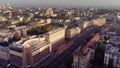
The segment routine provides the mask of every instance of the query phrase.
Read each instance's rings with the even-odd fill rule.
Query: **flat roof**
[[[25,26],[21,26],[19,27],[15,27],[15,30],[24,29],[28,27]]]
[[[48,44],[49,44],[51,43],[43,39],[42,41],[41,38],[37,37],[39,38],[32,38],[31,40],[31,38],[24,40],[20,40],[20,44],[18,40],[18,42],[16,42],[9,47],[13,50],[15,50],[19,49],[21,51],[23,47],[27,47],[28,46],[33,50],[38,49]]]
[[[9,48],[10,47],[6,47],[0,46],[0,51],[4,52],[8,52]]]
[[[7,29],[0,29],[0,35],[4,35],[11,34],[11,31]]]
[[[109,42],[110,42],[118,44],[120,44],[120,36],[115,36],[111,38],[110,37]]]

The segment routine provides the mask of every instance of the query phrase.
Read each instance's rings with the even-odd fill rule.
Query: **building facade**
[[[114,68],[120,68],[120,51],[119,53],[120,49],[117,47],[112,46],[112,44],[107,44],[106,47],[105,56],[104,57],[104,61],[105,67],[106,67],[110,68],[108,67],[111,66]]]
[[[65,28],[56,28],[58,29],[53,29],[53,30],[46,33],[45,35],[47,40],[53,44],[65,38]]]
[[[77,27],[73,27],[75,28],[70,28],[66,29],[65,33],[65,37],[68,38],[73,38],[73,37],[81,32],[81,28]]]
[[[90,63],[89,64],[90,59],[94,59],[94,55],[95,49],[94,43],[99,40],[100,37],[99,34],[96,34],[85,46],[81,47],[78,48],[73,54],[73,61],[72,68],[87,68],[88,67]]]
[[[12,45],[10,45],[9,54],[9,61],[11,65],[11,68],[39,68],[40,62],[41,62],[45,59],[51,55],[51,51],[52,51],[51,47],[51,43],[44,40],[40,38],[32,38],[30,39],[31,38],[19,41]]]
[[[104,18],[96,18],[98,19],[93,19],[94,26],[95,25],[101,26],[104,25],[106,23],[106,19]]]

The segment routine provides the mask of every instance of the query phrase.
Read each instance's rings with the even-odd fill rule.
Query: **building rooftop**
[[[111,37],[108,41],[115,44],[120,44],[120,36],[115,36]]]
[[[9,47],[6,47],[0,46],[0,51],[4,52],[8,52]]]
[[[21,27],[16,27],[15,30],[18,30],[28,28],[25,26],[19,26]]]
[[[3,36],[11,34],[11,31],[7,29],[0,29],[0,36]]]
[[[32,37],[34,38],[26,38],[14,43],[11,45],[10,46],[11,49],[13,50],[17,50],[18,49],[21,53],[22,49],[22,48],[26,47],[30,47],[32,50],[33,51],[34,51],[48,44],[50,44],[50,42],[46,41],[44,37],[34,37],[36,38]]]
[[[113,55],[120,56],[120,49],[117,47],[111,45],[113,44],[107,44],[106,47],[106,51],[105,52]]]

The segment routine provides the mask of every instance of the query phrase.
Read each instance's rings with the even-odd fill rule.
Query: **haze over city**
[[[14,6],[46,6],[59,7],[63,7],[67,6],[72,7],[102,7],[103,8],[108,7],[109,8],[110,7],[115,8],[119,8],[120,0],[0,0],[0,5],[6,4],[9,3]]]
[[[0,68],[120,68],[120,6],[120,1],[118,0],[0,0],[0,63]]]

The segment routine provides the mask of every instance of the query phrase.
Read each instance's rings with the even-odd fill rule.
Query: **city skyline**
[[[9,3],[14,6],[21,6],[19,7],[24,6],[49,6],[52,7],[50,6],[54,7],[53,6],[57,7],[55,6],[60,7],[64,7],[68,6],[73,7],[84,7],[82,6],[87,7],[114,7],[119,8],[120,0],[110,0],[112,1],[108,0],[59,0],[61,1],[53,0],[25,0],[27,1],[21,0],[0,0],[0,4],[3,5],[7,4],[8,3]]]
[[[112,1],[106,0],[105,1],[101,0],[59,0],[61,1],[53,0],[0,0],[0,63],[0,68],[120,68],[120,9],[119,5],[120,1],[116,0]]]

